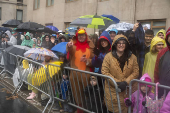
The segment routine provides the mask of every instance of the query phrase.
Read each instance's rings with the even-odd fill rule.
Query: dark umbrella
[[[40,24],[33,22],[25,22],[17,26],[17,30],[15,31],[22,32],[37,32],[35,31],[39,28],[43,28],[44,26]]]
[[[3,32],[1,31],[6,32],[8,29],[11,33],[12,29],[5,27],[0,27],[0,32]]]
[[[10,19],[12,20],[9,20],[3,23],[2,26],[7,27],[14,27],[14,28],[18,26],[18,25],[22,23],[22,22],[15,19]]]
[[[25,52],[31,49],[31,48],[25,46],[17,45],[13,45],[5,49],[6,52],[14,54],[14,55],[18,55],[23,56]]]
[[[44,28],[39,28],[38,27],[37,32],[43,32],[52,34],[56,34],[56,32],[47,27],[42,27]]]

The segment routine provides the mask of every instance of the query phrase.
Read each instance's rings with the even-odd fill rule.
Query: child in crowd
[[[37,46],[40,47],[41,47],[41,40],[39,39],[37,39]]]
[[[150,47],[152,39],[154,38],[154,34],[153,30],[147,29],[145,32],[145,54],[149,52],[150,51]]]
[[[140,89],[139,89],[132,94],[131,97],[131,101],[127,98],[126,97],[125,102],[126,106],[132,106],[133,108],[133,113],[147,113],[147,107],[145,107],[146,101],[146,95],[150,97],[152,99],[154,99],[154,95],[151,91],[152,89],[151,87],[153,86],[147,85],[147,86],[146,88],[146,84],[140,84]],[[148,82],[151,82],[151,79],[148,74],[144,74],[140,79],[140,80]],[[138,93],[139,95],[139,100],[137,99],[138,97]],[[138,106],[138,112],[137,109],[137,104]]]
[[[95,76],[91,76],[90,79],[90,85],[86,86],[85,90],[85,94],[86,98],[85,97],[87,104],[87,106],[88,110],[98,113],[102,113],[102,106],[101,106],[103,102],[103,94],[104,96],[102,88],[100,88],[97,82],[97,78]]]

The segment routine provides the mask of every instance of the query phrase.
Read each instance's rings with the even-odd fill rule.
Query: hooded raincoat
[[[70,67],[73,68],[86,71],[90,71],[91,63],[92,58],[94,57],[93,50],[94,46],[93,42],[89,39],[87,34],[85,31],[86,37],[86,41],[82,43],[80,42],[78,42],[78,33],[75,34],[77,35],[73,37],[71,41],[72,43],[73,41],[73,46],[71,47],[66,46],[67,53],[68,51],[69,53]],[[85,88],[89,83],[90,82],[85,80],[89,80],[90,76],[90,75],[73,71],[71,72],[70,73],[70,81],[74,98],[77,104],[81,105],[83,100],[84,100],[84,94],[83,87]],[[84,55],[86,55],[87,61],[89,63],[82,62],[81,63],[80,58]],[[86,46],[86,49],[84,46],[86,43],[89,47]]]
[[[159,37],[158,35],[159,33],[163,33],[164,37],[164,47],[166,47],[166,41],[165,43],[166,35],[166,31],[163,29],[161,29],[161,30],[157,32],[156,36]]]
[[[139,89],[131,95],[132,106],[133,108],[133,113],[147,113],[147,108],[144,106],[142,104],[143,101],[146,101],[146,94],[145,94]],[[154,99],[154,94],[150,91],[152,90],[151,87],[151,85],[148,93],[147,91],[147,96],[148,96],[152,99]],[[149,78],[151,82],[151,79],[148,74],[144,74],[140,79],[140,80],[144,80],[145,81],[146,77],[148,80]],[[137,107],[137,103],[139,103],[138,106],[138,110]],[[138,93],[139,95],[139,100],[138,97]]]
[[[8,41],[7,42],[8,45],[17,45],[17,39],[12,35],[10,31],[9,32],[8,30],[4,33],[7,34],[10,40]]]
[[[166,33],[166,39],[165,39],[167,46],[158,53],[156,62],[155,66],[154,75],[154,81],[155,83],[159,82],[162,85],[170,86],[170,67],[169,63],[170,65],[170,59],[169,61],[170,55],[170,43],[168,42],[168,38],[170,34],[170,28],[169,28]],[[164,89],[159,88],[161,89],[159,89],[159,93],[158,97],[159,97],[163,96],[164,92]],[[168,90],[165,92],[168,93]]]
[[[103,61],[104,58],[107,53],[103,53],[101,51],[98,57],[94,56],[96,57],[93,57],[92,62],[92,64],[94,68],[94,72],[96,73],[100,73],[101,75],[101,69]],[[100,40],[102,39],[106,39],[107,40],[110,47],[109,51],[108,49],[109,52],[111,48],[112,42],[112,41],[107,31],[104,31],[101,35],[98,41],[98,49],[100,45],[101,46]]]
[[[31,38],[30,33],[28,31],[25,36],[23,42],[22,40],[21,46],[25,46],[32,47],[32,46],[34,42]],[[27,41],[26,36],[30,37],[29,38]]]
[[[154,37],[151,42],[150,51],[150,52],[145,55],[145,59],[143,69],[143,74],[148,73],[152,80],[153,83],[154,81],[154,72],[156,60],[158,53],[159,52],[153,53],[152,49],[153,50],[155,48],[156,44],[160,42],[164,43],[164,40],[158,37]]]
[[[110,51],[108,54],[107,53],[103,61],[102,68],[101,72],[102,72],[103,75],[109,76],[113,78],[116,82],[121,82],[125,81],[129,84],[131,80],[136,79],[138,77],[139,73],[139,69],[136,56],[134,55],[129,51],[128,56],[128,57],[123,68],[123,72],[122,70],[117,59],[113,55],[113,51],[116,51],[115,45],[118,39],[119,41],[120,37],[122,40],[122,38],[127,41],[128,44],[128,39],[123,35],[117,35],[114,39],[112,45],[111,53]],[[118,107],[116,95],[116,90],[112,81],[110,81],[108,85],[108,80],[107,82],[105,79],[105,105],[107,102],[108,110],[112,112],[114,107],[114,113],[118,113]],[[127,108],[124,103],[124,99],[125,99],[127,95],[126,96],[126,91],[122,91],[124,92],[120,92],[119,95],[121,107],[122,112],[125,113],[127,112]],[[128,47],[127,49],[129,50]],[[113,109],[112,107],[113,104]]]
[[[169,92],[166,98],[160,111],[160,113],[170,113],[170,92]]]

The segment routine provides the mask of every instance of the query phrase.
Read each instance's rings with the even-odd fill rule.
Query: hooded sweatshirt
[[[100,52],[100,53],[98,57],[94,56],[96,57],[93,57],[92,62],[92,64],[94,68],[94,72],[96,73],[100,73],[101,75],[101,69],[103,61],[104,58],[107,53],[106,52],[104,53]],[[98,49],[100,45],[101,47],[101,42],[100,44],[101,40],[102,39],[106,39],[107,40],[110,47],[109,50],[110,52],[111,48],[112,41],[110,37],[110,36],[107,31],[103,31],[103,32],[100,37],[98,41]]]
[[[7,34],[10,40],[8,41],[7,42],[8,45],[17,45],[17,39],[12,35],[10,31],[9,32],[8,30],[4,33]]]
[[[32,46],[34,42],[31,38],[30,33],[28,31],[25,36],[23,41],[22,42],[21,46],[25,46],[32,47]],[[27,41],[26,36],[30,37],[29,38]]]
[[[157,43],[161,42],[164,43],[164,40],[158,37],[154,37],[151,42],[150,51],[150,52],[145,55],[145,59],[143,69],[143,74],[146,73],[148,73],[152,80],[153,83],[154,81],[154,72],[156,60],[158,53],[159,52],[153,53],[152,49],[154,49],[154,47],[155,47]]]
[[[146,101],[146,95],[143,96],[143,92],[139,89],[138,90],[134,92],[131,96],[132,105],[133,109],[133,113],[134,113],[147,113],[146,109],[147,110],[145,106],[142,105],[142,102],[145,101]],[[148,82],[151,82],[151,79],[148,74],[144,74],[140,79],[140,80]],[[154,94],[150,91],[152,90],[150,85],[146,86],[150,88],[149,91],[148,93],[147,91],[147,96],[148,96],[152,99],[154,99]],[[137,111],[137,101],[139,103],[138,106],[138,112]],[[138,91],[139,93],[139,100],[138,97]]]
[[[157,32],[156,36],[159,37],[158,35],[159,33],[163,33],[164,37],[164,47],[166,47],[166,41],[165,43],[166,35],[166,31],[163,29],[161,29],[161,30]]]

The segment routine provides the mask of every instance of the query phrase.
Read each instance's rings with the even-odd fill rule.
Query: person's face
[[[40,39],[40,37],[37,37],[37,39]]]
[[[96,39],[94,38],[92,38],[92,42],[95,44],[96,43]]]
[[[168,35],[168,40],[167,40],[170,45],[170,35]]]
[[[117,51],[122,52],[124,52],[126,45],[126,41],[122,40],[120,40],[119,42],[118,40],[117,46],[116,50],[117,48]]]
[[[30,39],[29,36],[26,36],[26,40],[29,40]]]
[[[101,39],[101,46],[105,48],[106,47],[108,46],[108,41],[104,39]]]
[[[6,34],[5,38],[9,38],[7,34]]]
[[[97,81],[95,79],[91,79],[90,82],[91,85],[93,86],[97,85]]]
[[[53,37],[51,37],[51,40],[55,40],[55,38]]]
[[[35,48],[36,46],[36,44],[33,44],[32,48]]]
[[[46,35],[45,39],[48,43],[49,40],[49,37],[47,36]]]
[[[63,38],[62,37],[61,42],[65,42],[65,39]]]
[[[67,75],[63,75],[63,79],[67,79]]]
[[[50,56],[44,56],[45,60],[45,62],[50,62],[51,58]]]
[[[84,34],[78,34],[78,38],[79,42],[84,42],[86,39],[86,35]]]
[[[141,85],[141,91],[144,93],[149,92],[149,87],[146,87],[146,85]]]
[[[116,33],[112,31],[110,33],[111,40],[114,40],[114,38],[116,35]]]
[[[144,28],[145,32],[148,28],[146,25]]]
[[[164,39],[164,34],[160,32],[159,34],[158,32],[158,37],[161,37],[159,38]]]
[[[36,44],[36,39],[34,39],[33,40]]]
[[[158,44],[154,47],[156,47],[156,51],[158,52],[164,48],[164,44]]]
[[[149,35],[145,34],[145,42],[147,43],[151,43],[152,39],[153,39],[153,35]]]
[[[64,62],[64,57],[62,56],[60,56],[59,60],[60,58],[60,61]]]
[[[40,44],[41,42],[39,39],[37,43]]]

